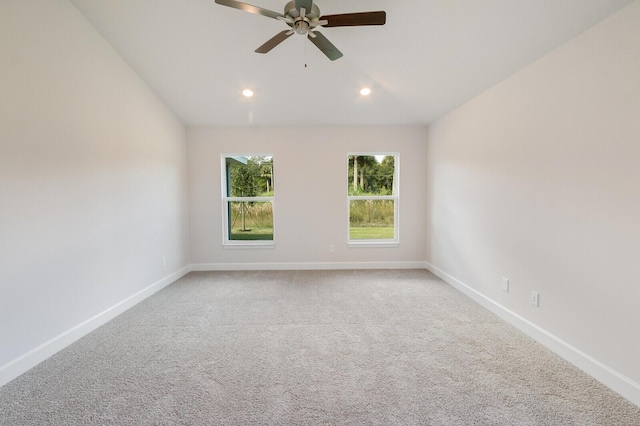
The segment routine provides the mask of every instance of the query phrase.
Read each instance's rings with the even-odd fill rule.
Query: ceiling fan
[[[332,61],[344,56],[323,34],[316,30],[317,27],[332,27],[378,25],[384,25],[386,21],[386,12],[382,11],[340,14],[321,16],[319,8],[310,0],[298,0],[290,1],[285,5],[283,14],[234,0],[215,0],[216,3],[222,5],[283,21],[289,26],[289,30],[282,31],[258,48],[255,52],[266,54],[278,45],[295,33],[304,35]]]

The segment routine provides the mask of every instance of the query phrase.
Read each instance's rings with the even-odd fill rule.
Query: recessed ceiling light
[[[360,94],[363,96],[367,96],[371,94],[371,89],[367,87],[360,89]]]
[[[245,97],[252,97],[254,95],[253,91],[249,89],[246,89],[242,92]]]

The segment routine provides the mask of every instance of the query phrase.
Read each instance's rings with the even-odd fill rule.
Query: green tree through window
[[[274,239],[273,214],[274,187],[273,170],[273,158],[269,156],[224,156],[223,160],[224,166],[224,180],[226,187],[223,205],[225,206],[225,244],[239,244],[272,243]]]
[[[397,220],[398,199],[397,188],[397,155],[368,154],[348,154],[348,173],[347,192],[349,207],[349,243],[375,242],[386,243],[398,241],[397,234],[398,227]]]

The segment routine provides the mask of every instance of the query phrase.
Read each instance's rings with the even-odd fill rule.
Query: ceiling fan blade
[[[257,49],[254,52],[259,53],[266,54],[278,45],[291,36],[295,32],[286,30],[277,34]]]
[[[312,5],[313,1],[311,0],[295,0],[295,8],[299,11],[303,8],[308,12],[312,11]]]
[[[326,55],[329,59],[333,61],[342,57],[343,55],[327,38],[318,31],[314,31],[315,37],[308,36],[308,39]]]
[[[288,24],[293,24],[294,22],[294,20],[288,17],[284,16],[276,18]]]
[[[329,22],[325,20],[318,20],[316,21],[311,21],[310,20],[309,25],[311,28],[315,28],[317,26],[322,26]]]
[[[255,6],[237,1],[233,0],[215,0],[215,3],[245,11],[251,13],[269,17],[274,19],[278,19],[280,17],[284,17],[284,15],[280,13],[265,9]]]
[[[374,12],[368,12],[354,13],[330,15],[323,16],[320,18],[329,22],[323,26],[326,28],[329,27],[357,26],[374,25],[384,25],[386,22],[386,12],[382,11],[378,11]]]

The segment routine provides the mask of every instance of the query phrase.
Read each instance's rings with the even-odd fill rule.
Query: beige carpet
[[[245,272],[191,273],[12,382],[0,388],[0,425],[80,425],[101,424],[162,425],[335,424],[516,425],[640,425],[640,410],[425,271],[294,271],[286,272]]]

